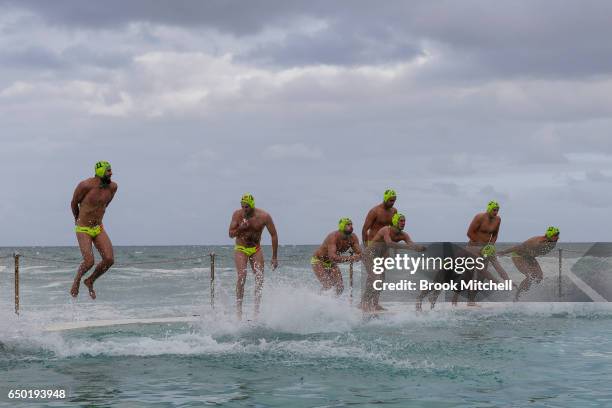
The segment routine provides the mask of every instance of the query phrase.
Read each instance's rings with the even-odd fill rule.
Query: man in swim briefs
[[[374,258],[380,257],[384,258],[389,257],[389,248],[414,250],[418,252],[423,252],[427,249],[424,246],[415,244],[407,233],[403,231],[405,224],[405,218],[403,214],[397,213],[392,218],[391,225],[380,228],[376,234],[372,239],[364,254],[364,262],[367,274],[366,286],[362,294],[361,307],[364,312],[380,311],[385,310],[379,303],[380,291],[375,290],[373,286],[376,280],[385,280],[385,273],[379,274],[373,274],[373,266]],[[406,244],[398,244],[403,240]]]
[[[110,162],[101,161],[95,164],[95,176],[80,182],[75,189],[71,203],[71,207],[75,222],[75,232],[83,260],[79,267],[70,292],[73,297],[78,296],[81,277],[94,266],[93,244],[99,252],[102,258],[92,273],[84,282],[92,299],[97,298],[93,286],[95,281],[109,269],[114,263],[113,247],[105,229],[101,223],[106,209],[114,197],[118,187],[116,182],[111,181],[112,173]]]
[[[357,235],[353,233],[353,226],[352,221],[348,218],[341,218],[338,224],[338,230],[328,234],[322,244],[314,253],[311,262],[313,272],[321,283],[324,290],[328,290],[335,286],[336,291],[336,295],[340,295],[344,290],[342,275],[337,263],[357,261],[361,258],[361,251]],[[347,256],[340,255],[349,250],[353,250],[353,255]]]
[[[277,232],[271,216],[263,210],[255,207],[255,200],[251,194],[244,194],[241,199],[241,208],[233,213],[229,229],[229,238],[235,238],[234,257],[237,273],[236,295],[237,301],[237,318],[242,319],[242,306],[244,295],[244,289],[247,273],[247,263],[249,263],[255,275],[255,315],[259,314],[264,278],[264,256],[260,246],[261,237],[264,227],[270,232],[272,243],[272,255],[271,264],[273,269],[277,269],[278,239]]]
[[[498,215],[500,207],[498,202],[492,200],[488,203],[486,212],[480,213],[475,216],[468,228],[467,235],[469,239],[468,247],[474,247],[472,252],[484,256],[492,264],[502,279],[507,280],[509,279],[508,275],[496,259],[495,254],[495,244],[497,240],[502,218]],[[486,273],[486,267],[484,276],[490,279],[494,277]]]
[[[364,247],[367,247],[369,243],[382,227],[391,225],[392,217],[397,213],[397,209],[393,207],[397,198],[394,190],[388,189],[383,193],[383,202],[377,205],[370,210],[367,215],[362,230],[362,238]]]
[[[501,217],[498,215],[500,207],[498,202],[492,200],[488,203],[486,211],[482,213],[478,213],[473,219],[468,228],[467,234],[469,241],[466,248],[476,256],[483,256],[486,262],[484,269],[478,271],[478,280],[482,278],[497,282],[488,270],[488,263],[492,264],[497,272],[503,280],[509,280],[508,275],[501,265],[497,260],[495,256],[495,245],[498,235],[501,223]],[[468,303],[469,306],[477,306],[474,300],[474,296],[470,296]],[[452,301],[453,305],[457,304],[459,293],[455,292]],[[464,278],[472,278],[469,273]]]
[[[515,296],[515,301],[518,301],[521,292],[529,290],[532,283],[540,283],[543,278],[543,272],[536,258],[538,256],[542,256],[547,254],[554,249],[559,238],[560,230],[556,227],[552,226],[547,229],[544,235],[533,237],[518,245],[499,252],[499,255],[504,255],[510,253],[514,264],[521,273],[526,276],[519,286],[519,288]]]

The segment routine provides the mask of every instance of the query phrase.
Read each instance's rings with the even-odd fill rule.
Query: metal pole
[[[210,296],[211,308],[214,309],[215,284],[215,255],[214,253],[210,253]]]
[[[352,305],[353,297],[353,261],[351,261],[349,267],[349,292],[350,302]]]
[[[19,288],[19,262],[20,254],[16,253],[14,253],[14,274],[15,296],[15,312],[18,316],[19,314],[19,305],[20,301]]]
[[[558,275],[558,295],[560,299],[562,296],[562,248],[557,251],[559,252],[559,256],[558,260],[559,264]]]

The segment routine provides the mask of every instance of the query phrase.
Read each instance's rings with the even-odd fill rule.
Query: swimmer
[[[265,211],[255,207],[255,201],[253,196],[247,193],[241,197],[241,208],[233,213],[229,229],[229,238],[235,238],[234,257],[237,272],[236,295],[237,313],[238,319],[242,319],[242,307],[244,295],[244,287],[247,275],[247,263],[249,263],[255,275],[255,315],[259,315],[264,279],[264,257],[260,244],[263,229],[267,228],[272,240],[272,256],[271,263],[273,270],[277,268],[278,240],[277,232],[271,216]]]
[[[374,281],[379,280],[385,281],[385,273],[375,274],[373,266],[374,258],[383,257],[389,257],[389,248],[414,250],[418,252],[423,252],[427,249],[424,246],[415,244],[404,230],[406,221],[404,214],[396,213],[392,218],[391,225],[380,228],[376,234],[372,239],[364,254],[364,264],[368,274],[365,288],[362,295],[361,303],[361,307],[364,312],[380,311],[387,310],[379,305],[380,291],[374,288]],[[399,244],[402,240],[406,244]]]
[[[554,249],[559,238],[560,232],[559,228],[551,226],[546,231],[544,235],[532,237],[518,245],[499,252],[499,255],[511,254],[511,258],[518,271],[525,275],[525,279],[521,283],[515,297],[515,301],[518,301],[521,292],[528,291],[533,283],[540,283],[543,278],[543,273],[536,257],[546,255]]]
[[[381,228],[391,225],[392,217],[397,213],[397,209],[393,207],[397,198],[396,191],[389,189],[383,193],[383,202],[377,205],[370,210],[367,215],[362,230],[362,236],[363,244],[366,248],[370,242]]]
[[[361,259],[361,251],[357,235],[353,233],[353,226],[352,221],[348,218],[341,218],[338,224],[338,229],[328,234],[319,248],[314,253],[311,259],[312,270],[317,278],[320,282],[324,291],[335,287],[336,296],[342,294],[344,287],[341,273],[337,263],[357,261]],[[353,255],[341,255],[344,253],[352,249]]]
[[[75,232],[83,260],[79,267],[70,292],[73,297],[78,296],[81,279],[94,265],[93,244],[99,252],[102,259],[95,268],[93,273],[83,282],[88,289],[91,299],[96,299],[96,293],[94,289],[94,282],[108,270],[114,263],[113,247],[106,230],[103,226],[102,222],[106,209],[116,194],[118,187],[117,183],[111,181],[112,171],[110,163],[101,161],[95,164],[94,176],[80,182],[75,189],[71,203],[71,207],[75,222]]]

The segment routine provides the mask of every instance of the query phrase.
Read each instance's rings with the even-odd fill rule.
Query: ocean
[[[355,289],[351,300],[346,267],[343,267],[346,290],[340,298],[321,291],[308,263],[314,246],[282,246],[280,252],[280,267],[274,272],[267,266],[261,315],[256,320],[252,313],[254,275],[248,273],[243,322],[237,321],[234,312],[235,275],[232,247],[179,246],[175,247],[115,247],[116,265],[96,283],[97,300],[91,300],[83,286],[77,300],[68,295],[80,256],[77,248],[20,248],[20,315],[14,313],[13,258],[0,258],[0,407],[30,406],[71,407],[192,407],[211,405],[231,407],[341,407],[346,406],[435,407],[612,407],[612,307],[606,302],[507,302],[471,308],[451,306],[442,300],[432,311],[426,301],[422,313],[415,313],[413,303],[390,300],[393,312],[366,319],[358,309],[361,266],[355,265]],[[156,318],[193,317],[193,322],[94,327],[60,331],[45,331],[49,325],[79,321]],[[68,397],[62,400],[9,400],[8,391],[23,389],[65,389]],[[545,281],[531,290],[556,293],[557,278],[555,259],[543,262]],[[209,252],[215,252],[215,308],[211,308]],[[521,276],[505,261],[510,276],[517,279]],[[10,255],[16,248],[0,248],[0,256]],[[268,261],[270,248],[264,247]]]

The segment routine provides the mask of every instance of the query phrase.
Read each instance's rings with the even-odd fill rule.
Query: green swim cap
[[[488,244],[482,248],[481,253],[485,258],[490,256],[494,256],[496,252],[496,249],[494,245],[492,244]]]
[[[383,201],[386,202],[392,198],[397,197],[396,193],[395,191],[391,189],[387,189],[384,193],[383,197]]]
[[[550,239],[551,238],[560,233],[560,232],[559,228],[553,226],[549,226],[545,234],[546,237]]]
[[[347,224],[352,223],[351,219],[347,217],[339,219],[338,228],[339,231],[344,233]]]
[[[398,227],[400,219],[403,218],[405,219],[405,217],[404,215],[400,213],[396,213],[392,218],[392,226],[397,227]]]
[[[100,161],[95,164],[95,176],[101,178],[105,176],[107,170],[111,168],[111,166],[109,162],[105,161]]]
[[[245,203],[249,205],[252,208],[256,207],[255,206],[255,202],[254,198],[251,194],[247,193],[246,193],[242,196],[241,201],[241,203]]]
[[[500,208],[499,203],[493,200],[489,202],[487,206],[487,213],[491,213],[494,209],[498,209]]]

